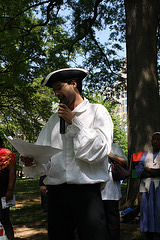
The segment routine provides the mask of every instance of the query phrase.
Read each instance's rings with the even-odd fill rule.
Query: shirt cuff
[[[73,137],[78,134],[81,130],[83,125],[82,124],[75,115],[74,118],[72,120],[72,125],[69,125],[67,128],[67,132],[69,135],[69,136]]]

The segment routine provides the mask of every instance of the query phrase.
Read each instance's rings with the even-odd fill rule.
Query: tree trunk
[[[128,100],[128,142],[129,160],[131,161],[132,153],[143,151],[147,151],[151,144],[151,138],[153,133],[160,130],[160,106],[158,82],[157,69],[157,35],[156,37],[158,22],[158,14],[160,7],[160,0],[125,0],[126,22],[126,37],[127,59],[127,84],[128,94],[127,92]],[[137,195],[138,189],[138,180],[130,179],[128,195],[128,200],[133,201]]]

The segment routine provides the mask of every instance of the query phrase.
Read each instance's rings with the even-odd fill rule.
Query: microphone
[[[61,116],[60,121],[60,134],[65,134],[65,121]],[[65,105],[65,98],[61,98],[60,101],[60,103],[64,103]]]

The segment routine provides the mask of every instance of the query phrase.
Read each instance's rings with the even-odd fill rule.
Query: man
[[[160,131],[156,132],[154,132],[151,139],[151,146],[148,150],[148,151],[143,153],[138,164],[135,168],[136,168],[136,173],[140,180],[139,192],[141,193],[140,216],[140,231],[141,233],[145,233],[146,237],[146,239],[151,240],[155,238],[155,237],[160,238],[160,183]]]
[[[121,188],[120,181],[114,181],[112,176],[111,167],[111,160],[117,161],[119,163],[125,167],[127,165],[128,161],[128,160],[123,150],[120,146],[115,143],[112,143],[112,146],[111,151],[109,155],[108,167],[109,173],[109,180],[102,191],[102,197],[104,205],[107,223],[108,230],[110,238],[111,239],[115,240],[119,240],[120,238],[120,225],[119,206],[119,200],[122,196],[121,192]]]
[[[55,71],[49,74],[42,83],[44,86],[52,87],[55,94],[61,101],[62,98],[65,103],[60,103],[58,113],[53,114],[42,130],[36,143],[44,145],[49,145],[61,151],[52,156],[50,163],[43,165],[37,164],[32,166],[33,159],[21,157],[25,165],[24,170],[28,176],[37,177],[46,174],[44,182],[48,190],[48,230],[49,240],[70,240],[75,239],[74,234],[74,229],[77,228],[78,236],[80,240],[104,240],[108,239],[104,209],[100,191],[101,183],[108,181],[108,172],[106,159],[111,149],[113,130],[113,126],[111,118],[107,110],[102,105],[96,104],[91,104],[80,95],[82,85],[81,81],[87,76],[88,72],[87,70],[76,68],[68,68]],[[59,118],[64,119],[66,132],[65,134],[60,134],[60,122]]]
[[[14,232],[11,221],[10,220],[10,209],[8,208],[2,208],[1,198],[4,197],[6,197],[6,201],[13,199],[13,195],[14,187],[16,179],[16,162],[15,153],[13,153],[8,149],[4,148],[4,145],[3,140],[0,136],[0,224],[1,222],[5,230],[6,235],[8,240],[14,240]]]

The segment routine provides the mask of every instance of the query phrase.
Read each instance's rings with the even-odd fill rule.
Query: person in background
[[[15,154],[13,153],[9,150],[3,147],[3,140],[0,136],[0,199],[3,197],[6,197],[6,201],[13,199],[13,192],[16,179],[16,161]],[[0,200],[0,220],[5,230],[5,232],[8,238],[8,240],[14,240],[14,233],[12,225],[10,219],[9,212],[9,208],[2,209],[2,205]]]
[[[42,176],[41,175],[39,182],[41,197],[41,204],[42,208],[46,213],[48,210],[48,192],[47,187],[44,183],[43,180],[45,179],[46,175]]]
[[[83,99],[81,95],[82,85],[82,81],[87,75],[89,71],[79,68],[69,68],[65,69],[60,69],[47,75],[42,84],[52,88],[56,97],[64,102],[60,102],[58,112],[53,114],[42,130],[37,140],[37,144],[45,145],[49,145],[60,150],[57,154],[57,150],[48,163],[44,165],[37,162],[32,158],[22,156],[21,159],[24,165],[23,171],[30,177],[38,177],[45,175],[44,183],[47,187],[48,193],[48,232],[49,240],[70,240],[75,239],[75,229],[77,229],[79,240],[108,240],[108,233],[106,227],[106,222],[103,204],[101,196],[101,184],[108,180],[107,157],[111,149],[113,134],[113,124],[110,116],[106,108],[99,104],[91,104],[87,99]],[[65,120],[65,133],[60,135],[60,119]]]
[[[137,176],[141,179],[140,184],[139,190],[141,194],[140,217],[140,232],[142,233],[146,233],[146,236],[148,240],[152,240],[156,234],[160,239],[160,132],[155,132],[152,137],[151,142],[151,147],[148,152],[145,152],[141,157],[139,164],[135,167],[136,169]]]
[[[113,240],[119,240],[120,238],[120,224],[119,205],[119,199],[122,197],[121,192],[121,186],[120,181],[114,181],[112,177],[111,166],[111,161],[112,159],[125,166],[127,165],[128,160],[123,150],[120,146],[115,143],[112,143],[112,146],[111,151],[109,155],[108,165],[109,175],[109,180],[105,185],[104,189],[102,191],[102,197],[104,205],[106,220],[107,218],[107,225],[109,233],[110,239]]]

